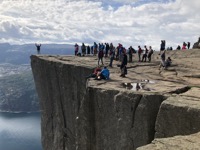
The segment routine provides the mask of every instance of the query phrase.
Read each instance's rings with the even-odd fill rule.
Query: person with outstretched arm
[[[40,50],[41,44],[39,44],[35,43],[35,45],[37,49],[37,54],[40,54]]]

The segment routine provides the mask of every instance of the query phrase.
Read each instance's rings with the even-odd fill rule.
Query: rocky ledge
[[[42,113],[42,142],[44,150],[76,150],[120,150],[124,149],[128,150],[141,149],[174,149],[183,149],[184,142],[188,150],[199,146],[198,140],[200,139],[199,133],[200,129],[200,66],[199,64],[200,50],[195,49],[191,50],[167,51],[166,55],[172,58],[172,66],[165,70],[159,70],[160,56],[157,52],[154,53],[152,62],[137,62],[137,55],[133,57],[134,62],[127,65],[128,71],[127,77],[123,78],[119,77],[120,71],[118,66],[120,62],[114,61],[114,67],[109,69],[111,74],[109,80],[103,80],[99,81],[92,79],[86,79],[85,77],[90,74],[97,65],[97,58],[93,56],[78,57],[72,56],[57,56],[43,55],[31,56],[31,63],[37,91],[39,96]],[[104,65],[109,65],[109,58],[104,58]],[[141,88],[136,91],[135,84],[139,84]]]

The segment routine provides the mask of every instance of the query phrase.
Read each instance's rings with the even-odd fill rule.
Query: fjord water
[[[5,112],[1,112],[0,115],[0,150],[42,150],[41,142],[41,138],[40,119],[40,113],[15,113]]]

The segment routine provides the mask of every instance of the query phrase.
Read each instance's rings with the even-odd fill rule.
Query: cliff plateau
[[[176,146],[176,149],[182,149],[186,143],[187,149],[194,148],[199,146],[198,140],[200,139],[199,133],[200,129],[200,69],[199,62],[200,52],[197,48],[192,50],[178,51],[167,51],[166,55],[171,57],[173,62],[171,67],[166,70],[159,70],[160,56],[157,52],[154,52],[152,62],[137,62],[137,55],[133,57],[134,62],[127,65],[128,70],[128,74],[126,78],[120,78],[119,61],[114,61],[114,67],[109,69],[111,74],[109,80],[103,80],[99,81],[92,79],[86,79],[85,77],[92,73],[97,64],[97,58],[93,56],[78,57],[70,56],[35,55],[31,56],[31,64],[37,91],[39,96],[42,113],[41,125],[42,129],[42,142],[44,150],[107,150],[132,150],[136,149],[140,150],[147,149],[172,149]],[[109,58],[104,58],[104,64],[109,65]],[[135,84],[139,84],[141,88],[136,91]]]

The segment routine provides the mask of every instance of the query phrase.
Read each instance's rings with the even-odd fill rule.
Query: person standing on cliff
[[[161,40],[160,49],[160,55],[162,50],[163,52],[165,49],[166,44],[165,40]]]
[[[101,45],[99,45],[98,59],[98,67],[99,65],[99,64],[100,59],[103,66],[103,55],[104,57],[103,46]]]
[[[123,54],[122,60],[120,68],[121,69],[121,73],[120,77],[125,77],[125,76],[127,73],[127,68],[126,67],[127,63],[127,59],[126,50],[123,50],[122,54]]]
[[[89,44],[87,47],[87,55],[90,55],[90,51],[91,51]]]
[[[82,52],[82,56],[85,56],[86,52],[86,47],[84,43],[83,42],[81,48]]]
[[[98,46],[96,42],[95,41],[93,46],[94,56],[96,56],[97,52]]]
[[[189,50],[190,46],[190,42],[187,43],[187,47]]]
[[[40,50],[41,44],[39,44],[35,43],[35,45],[37,49],[37,54],[40,54]]]
[[[77,56],[79,48],[79,45],[76,43],[74,47],[75,47],[75,56]]]
[[[149,46],[149,51],[147,56],[149,61],[150,63],[151,61],[151,57],[153,53],[153,50],[151,46]]]
[[[130,62],[132,62],[132,57],[134,50],[132,46],[131,45],[128,49],[129,61]]]
[[[161,62],[159,67],[159,71],[161,67],[165,67],[165,54],[166,50],[165,49],[161,55]]]
[[[143,50],[142,63],[143,61],[146,62],[146,60],[148,52],[147,46],[145,44],[144,48],[146,49]]]
[[[140,46],[138,46],[138,62],[142,61],[141,60],[141,58],[142,50]]]
[[[110,55],[109,53],[110,57],[110,62],[109,66],[112,67],[114,66],[112,66],[115,55],[115,48],[114,46],[111,50],[110,48]]]

